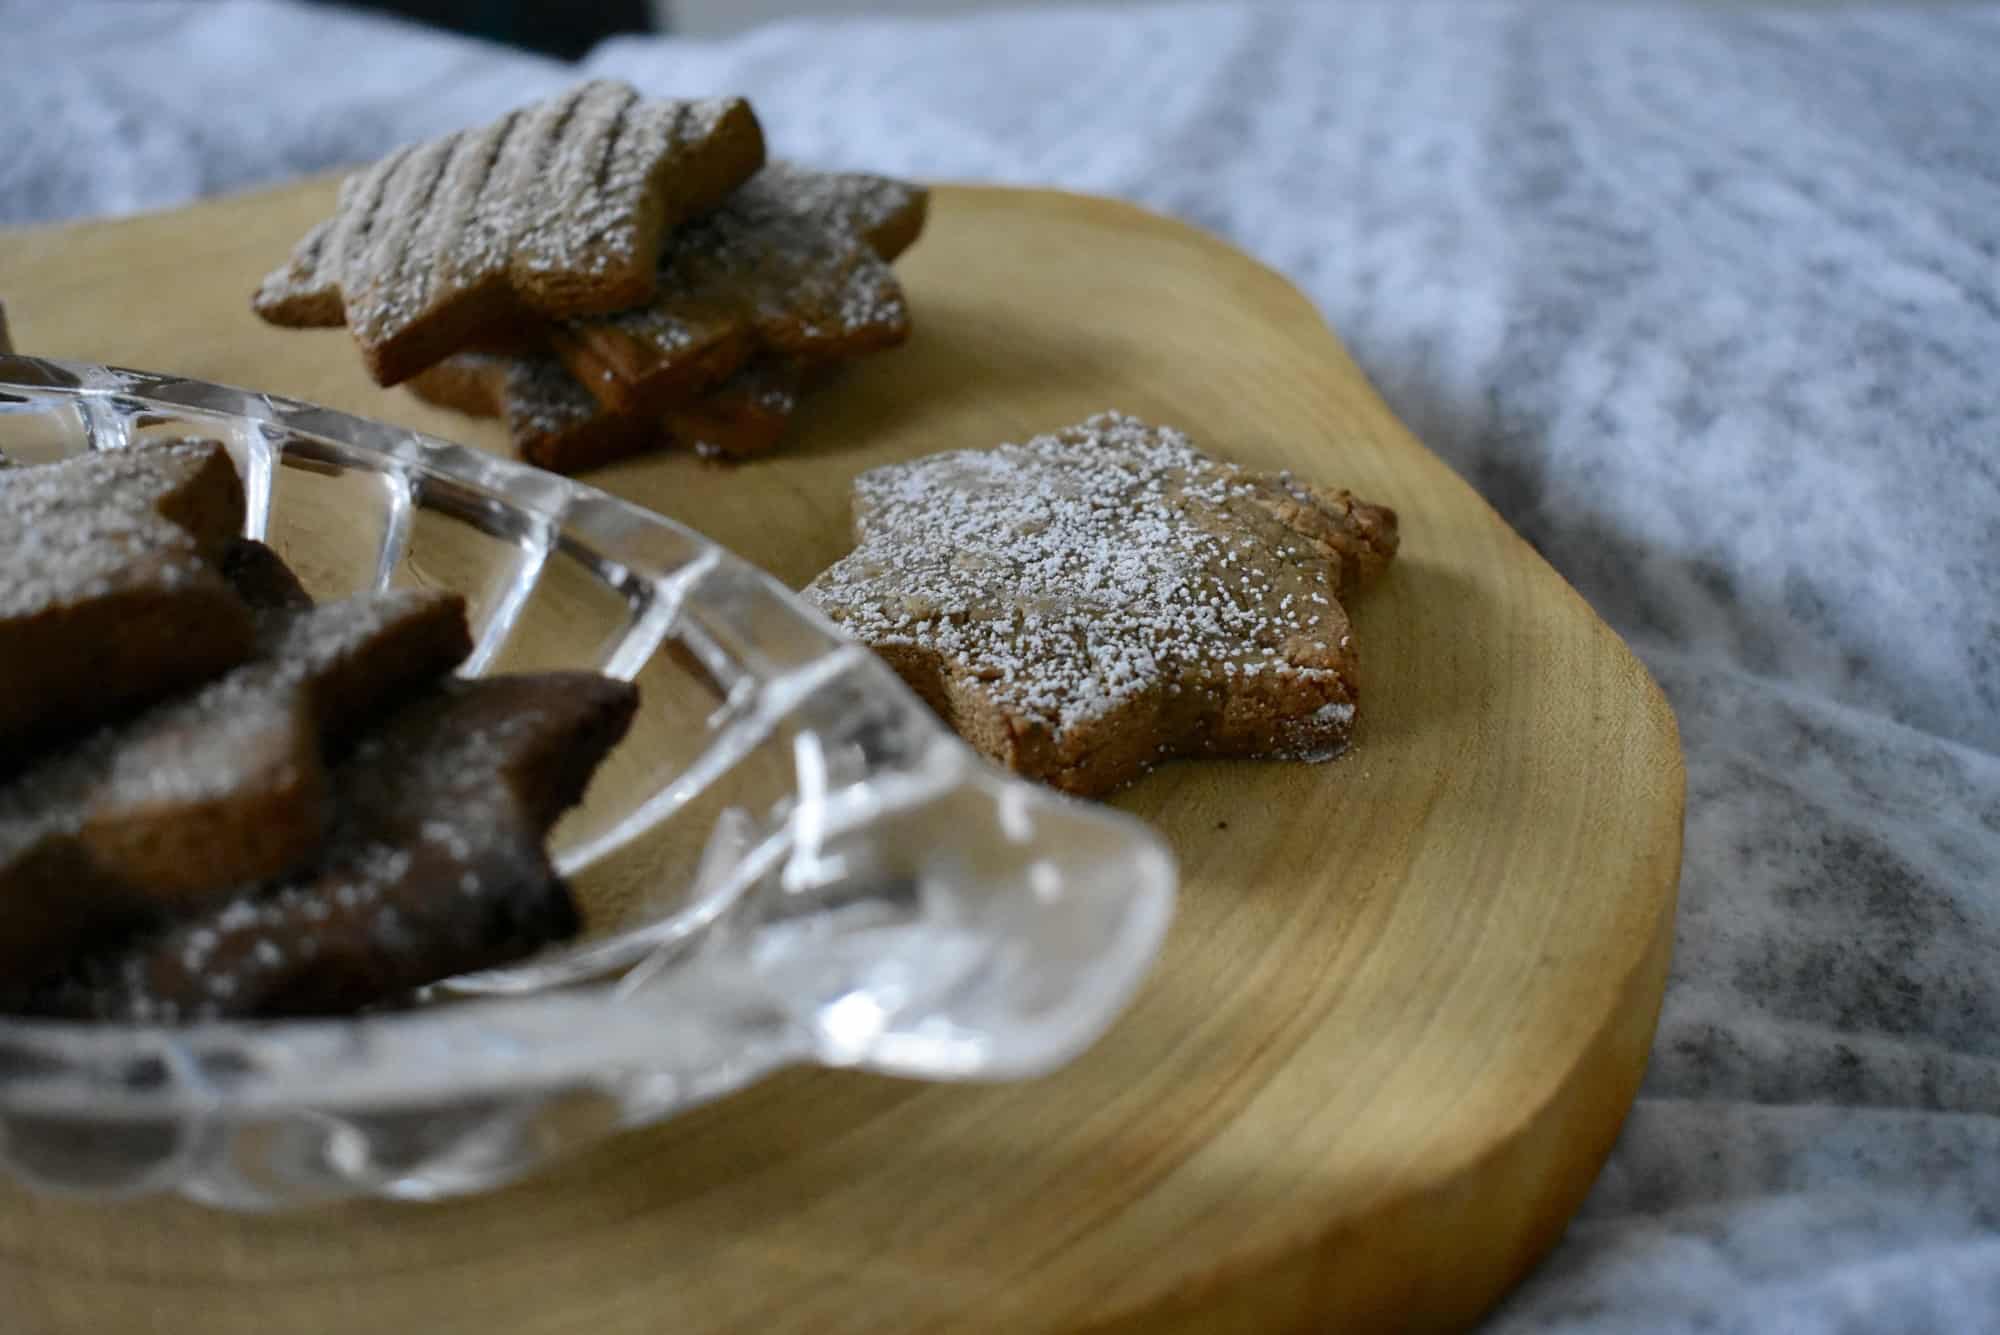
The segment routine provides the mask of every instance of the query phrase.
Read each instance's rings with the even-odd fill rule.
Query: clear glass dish
[[[170,1190],[220,1207],[273,1208],[360,1195],[423,1199],[474,1191],[514,1177],[559,1152],[728,1093],[783,1065],[809,1062],[935,1080],[1028,1078],[1069,1061],[1107,1028],[1152,964],[1171,913],[1177,872],[1161,841],[1136,820],[1009,778],[971,753],[881,664],[767,576],[685,527],[586,486],[463,447],[292,400],[141,373],[0,354],[0,450],[20,464],[188,434],[224,441],[247,482],[250,533],[276,545],[319,597],[418,583],[465,593],[477,646],[465,673],[591,667],[640,684],[641,717],[553,841],[589,925],[581,941],[508,970],[440,983],[414,1009],[353,1019],[219,1024],[173,1029],[0,1019],[0,1161],[32,1187],[109,1197]]]

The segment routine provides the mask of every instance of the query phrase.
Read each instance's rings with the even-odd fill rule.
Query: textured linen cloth
[[[1490,1321],[1497,1332],[2000,1330],[2000,328],[2000,9],[1348,2],[1288,7],[1172,6],[781,26],[717,44],[621,40],[585,63],[659,93],[751,94],[780,153],[938,178],[1047,183],[1126,196],[1217,230],[1290,275],[1314,297],[1401,417],[1484,493],[1634,646],[1664,685],[1681,720],[1691,786],[1674,976],[1644,1093],[1600,1181],[1559,1249]],[[0,81],[0,222],[40,221],[158,206],[376,155],[396,143],[484,118],[576,79],[576,69],[329,11],[216,2],[58,5],[0,2],[6,74]]]

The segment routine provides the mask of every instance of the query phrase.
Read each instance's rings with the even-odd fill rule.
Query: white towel
[[[1293,8],[1169,6],[775,27],[716,44],[621,40],[586,63],[660,93],[743,92],[755,98],[778,152],[933,177],[1049,183],[1128,196],[1218,230],[1292,276],[1315,298],[1402,418],[1489,497],[1641,652],[1679,711],[1691,778],[1678,950],[1654,1059],[1631,1123],[1567,1240],[1491,1323],[1497,1331],[1967,1331],[2000,1329],[2000,307],[2000,11],[1988,6],[1742,9],[1348,0]],[[574,80],[577,70],[327,10],[162,0],[143,5],[0,3],[7,75],[0,83],[0,221],[38,220],[147,207],[371,156],[404,139],[475,121]]]

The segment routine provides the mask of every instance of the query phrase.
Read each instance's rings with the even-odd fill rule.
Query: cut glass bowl
[[[218,1023],[175,1029],[0,1018],[0,1161],[32,1187],[109,1197],[168,1190],[228,1208],[271,1208],[360,1195],[435,1199],[514,1178],[555,1153],[720,1096],[786,1064],[817,1063],[924,1079],[1013,1079],[1048,1071],[1080,1053],[1110,1024],[1152,964],[1170,916],[1177,873],[1159,838],[1126,815],[1062,798],[989,767],[946,730],[887,668],[766,575],[686,527],[587,486],[419,434],[273,396],[129,371],[0,355],[0,451],[22,465],[154,439],[214,437],[229,447],[247,484],[250,534],[272,542],[322,599],[385,586],[447,587],[465,594],[476,643],[466,674],[588,667],[638,682],[643,698],[631,732],[551,842],[588,923],[580,941],[508,969],[436,984],[410,1009],[346,1019]]]

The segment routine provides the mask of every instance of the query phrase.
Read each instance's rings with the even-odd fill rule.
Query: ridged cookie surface
[[[336,213],[306,233],[287,264],[269,275],[253,298],[253,308],[270,323],[298,327],[348,325],[376,382],[392,385],[477,342],[483,333],[534,316],[552,319],[640,306],[653,296],[662,241],[668,231],[721,202],[763,164],[763,134],[748,104],[740,99],[648,100],[620,82],[594,81],[480,127],[404,148],[342,182]]]

